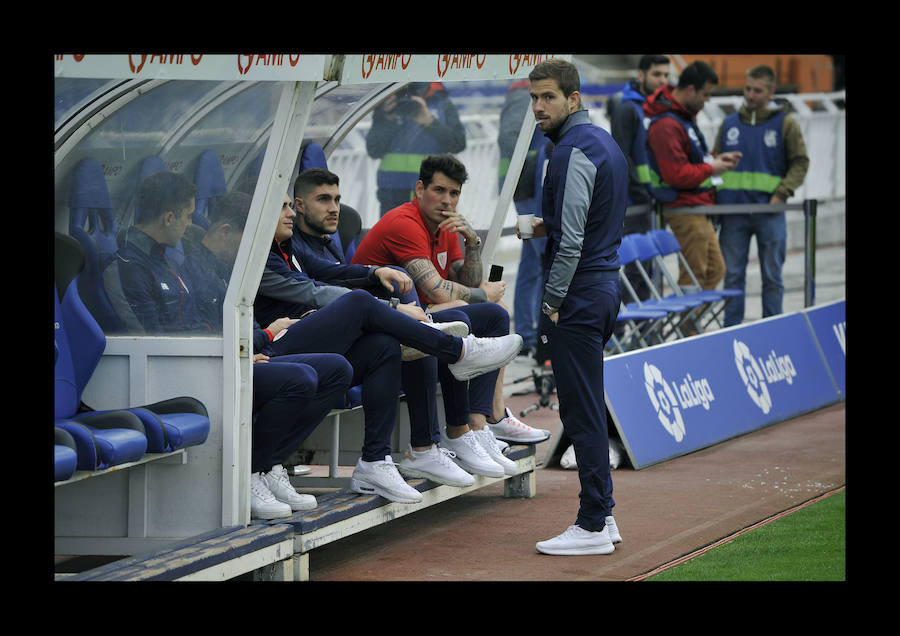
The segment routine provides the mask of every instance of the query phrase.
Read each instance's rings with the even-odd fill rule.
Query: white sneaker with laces
[[[420,503],[424,497],[418,491],[407,484],[398,471],[390,455],[388,455],[382,460],[369,462],[359,459],[352,474],[350,488],[355,492],[362,494],[377,494],[393,502],[406,503]]]
[[[551,435],[550,430],[534,428],[517,419],[507,407],[505,410],[506,417],[495,423],[488,423],[495,437],[499,440],[515,443],[535,444],[547,440]]]
[[[556,555],[576,555],[609,554],[616,550],[610,539],[609,533],[606,527],[601,531],[597,532],[587,531],[576,525],[571,525],[563,533],[553,538],[536,543],[537,551],[545,554]]]
[[[520,335],[515,333],[504,336],[489,338],[479,338],[472,335],[464,337],[464,353],[461,360],[447,366],[457,380],[464,381],[505,366],[515,358],[521,347],[522,339]]]
[[[261,477],[270,491],[277,500],[290,506],[292,511],[309,510],[313,509],[318,505],[315,497],[311,495],[298,493],[289,480],[287,472],[282,465],[274,465],[267,474],[261,474]]]
[[[469,327],[465,322],[459,321],[444,322],[438,323],[427,321],[419,321],[423,324],[457,337],[464,337],[470,334]],[[429,354],[408,346],[401,344],[401,357],[402,361],[409,361],[425,357]]]
[[[606,516],[605,519],[606,527],[609,533],[610,539],[612,543],[621,543],[622,539],[613,516]]]
[[[428,451],[414,451],[410,448],[405,452],[403,457],[397,464],[397,468],[403,476],[411,478],[423,478],[428,479],[436,483],[458,487],[466,487],[474,484],[476,480],[453,461],[455,454],[447,449],[433,445]]]
[[[251,496],[250,500],[251,514],[251,518],[262,519],[274,519],[291,516],[292,512],[290,505],[278,501],[268,488],[260,473],[251,473],[250,486]]]
[[[482,447],[474,433],[471,429],[458,438],[450,439],[442,430],[441,437],[441,447],[451,451],[456,455],[452,458],[465,472],[491,477],[502,477],[506,474],[504,468],[492,459],[486,450]]]
[[[485,429],[472,431],[480,444],[487,452],[491,459],[502,467],[506,475],[513,475],[518,473],[518,465],[512,460],[506,457],[501,451],[493,434],[488,427],[483,428]]]

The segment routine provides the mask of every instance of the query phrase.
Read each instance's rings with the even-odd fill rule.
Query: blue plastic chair
[[[670,231],[663,229],[656,229],[646,233],[647,237],[655,244],[659,253],[656,262],[668,283],[678,295],[694,295],[703,298],[712,303],[721,302],[710,308],[710,318],[706,325],[715,321],[721,328],[722,324],[718,316],[724,311],[726,304],[733,299],[744,295],[743,291],[736,289],[701,290],[699,283],[682,252],[681,247],[676,237]],[[678,284],[673,272],[666,268],[663,258],[673,254],[677,256],[679,262],[691,279],[697,291],[684,292]]]

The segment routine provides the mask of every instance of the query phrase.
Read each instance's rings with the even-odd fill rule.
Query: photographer
[[[380,202],[382,216],[389,210],[412,200],[421,162],[427,155],[460,152],[466,148],[465,130],[459,118],[457,108],[449,98],[447,91],[440,82],[412,83],[388,98],[374,111],[372,126],[366,140],[367,151],[370,157],[381,160],[377,174],[378,198]]]

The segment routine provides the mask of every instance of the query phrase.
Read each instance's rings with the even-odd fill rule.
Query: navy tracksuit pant
[[[440,442],[440,427],[436,410],[438,381],[441,385],[446,424],[450,426],[460,426],[468,423],[470,412],[479,413],[491,418],[496,383],[500,370],[489,372],[467,382],[459,382],[447,368],[445,363],[440,363],[433,356],[402,363],[401,385],[405,394],[410,418],[410,444],[414,447],[424,447]],[[508,311],[495,303],[478,303],[432,313],[434,322],[446,322],[461,321],[469,326],[470,333],[478,337],[497,337],[508,335],[510,322]],[[401,303],[418,302],[418,293],[414,287],[408,294],[401,294],[395,282],[393,295],[399,298]],[[386,291],[381,285],[368,290],[376,296],[387,297]],[[403,268],[393,267],[401,271],[405,273]]]
[[[268,355],[281,355],[291,353],[337,353],[343,355],[353,368],[352,387],[361,383],[365,425],[362,459],[366,461],[380,460],[390,453],[390,437],[396,422],[398,396],[400,391],[401,371],[400,342],[433,355],[444,364],[456,362],[462,351],[461,339],[443,333],[394,310],[364,290],[353,290],[304,318],[285,330],[284,335],[271,343],[261,351]]]
[[[284,463],[338,402],[350,386],[353,371],[348,361],[338,354],[297,354],[273,357],[269,361],[253,363],[253,416],[251,466],[251,472],[266,472],[276,465]]]
[[[491,418],[496,383],[500,370],[491,371],[466,382],[461,382],[455,378],[445,364],[432,357],[403,363],[403,388],[406,396],[411,425],[410,443],[414,447],[423,447],[440,442],[440,430],[436,411],[436,384],[440,381],[444,405],[445,419],[448,426],[458,426],[469,423],[469,413],[479,413]],[[478,337],[497,337],[509,334],[509,316],[507,311],[495,303],[479,303],[432,313],[435,322],[461,321],[467,323],[471,333]]]
[[[575,523],[586,530],[601,531],[605,526],[605,517],[611,515],[615,503],[612,496],[613,488],[609,460],[609,450],[603,378],[603,348],[613,330],[620,303],[620,297],[617,272],[585,272],[576,274],[560,309],[558,324],[554,325],[547,315],[541,315],[540,332],[548,338],[549,353],[557,389],[560,417],[566,434],[573,444],[581,486],[579,511]]]

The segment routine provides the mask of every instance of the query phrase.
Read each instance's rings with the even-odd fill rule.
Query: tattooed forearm
[[[431,262],[425,259],[414,259],[404,264],[405,269],[412,279],[417,289],[427,296],[433,303],[440,303],[458,299],[468,301],[470,297],[470,291],[468,287],[442,278]]]
[[[460,283],[469,287],[478,287],[481,283],[483,275],[483,269],[481,259],[481,248],[467,247],[465,257],[460,268],[455,270],[457,279]]]

